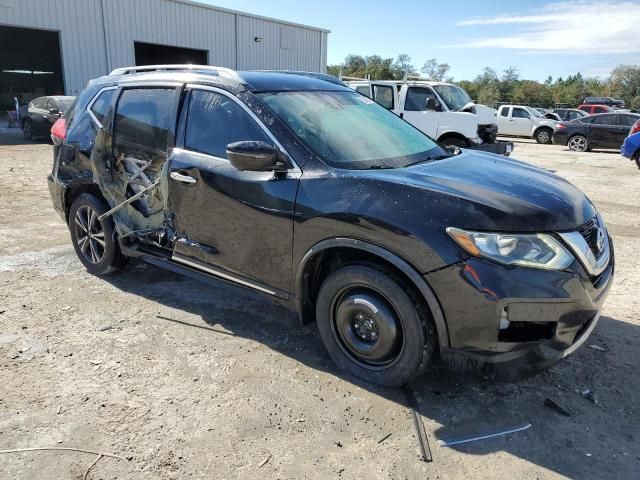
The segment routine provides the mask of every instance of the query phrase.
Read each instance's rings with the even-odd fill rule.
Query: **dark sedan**
[[[553,144],[567,145],[571,151],[582,152],[595,148],[612,149],[619,149],[628,134],[631,127],[636,121],[640,120],[640,114],[626,113],[608,113],[589,116],[567,122],[561,122],[557,124],[552,138]]]
[[[560,118],[561,121],[569,121],[577,119],[582,118],[589,115],[588,113],[582,110],[570,108],[557,108],[552,111]]]
[[[26,114],[21,119],[21,126],[25,137],[30,140],[39,137],[48,137],[53,125],[71,105],[76,97],[70,96],[46,96],[37,98],[29,103]]]

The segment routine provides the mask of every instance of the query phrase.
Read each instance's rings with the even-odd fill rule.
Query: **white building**
[[[22,95],[25,100],[47,94],[77,95],[90,79],[104,75],[116,67],[163,63],[197,63],[221,66],[242,70],[251,69],[282,69],[326,72],[328,30],[211,6],[186,0],[0,0],[0,110],[10,103],[13,97]]]

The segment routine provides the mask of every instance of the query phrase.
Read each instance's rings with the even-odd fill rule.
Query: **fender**
[[[445,348],[449,346],[449,336],[445,318],[439,303],[433,291],[422,276],[408,263],[397,255],[382,247],[365,241],[351,238],[332,238],[318,242],[305,253],[298,266],[295,278],[295,294],[299,312],[301,312],[305,289],[304,272],[309,261],[317,254],[325,250],[336,247],[358,249],[374,255],[392,264],[407,276],[424,298],[432,314],[437,332],[440,348]]]

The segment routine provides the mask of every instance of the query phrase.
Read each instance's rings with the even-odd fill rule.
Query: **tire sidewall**
[[[114,239],[114,224],[110,217],[101,222],[104,233],[105,243],[104,253],[103,257],[99,263],[92,263],[85,259],[77,243],[75,215],[79,208],[86,205],[91,207],[99,216],[108,210],[108,206],[105,202],[94,195],[85,193],[79,196],[73,203],[70,209],[69,216],[69,228],[74,249],[79,259],[88,272],[95,275],[104,275],[109,273],[116,269],[120,263],[121,255],[119,248]]]
[[[583,135],[575,135],[569,139],[567,143],[571,151],[579,153],[586,152],[588,149],[588,142],[587,138]],[[572,139],[577,138],[579,137],[584,139],[586,147],[582,150],[579,150],[571,148],[570,144]]]
[[[552,131],[546,128],[541,128],[536,132],[535,139],[537,143],[542,144],[547,144],[551,143],[551,141]],[[547,139],[545,140],[541,140],[540,135],[544,132],[548,133],[547,134]]]
[[[411,298],[397,282],[378,270],[367,266],[354,265],[341,268],[329,275],[320,288],[316,303],[316,317],[321,338],[326,348],[338,367],[359,378],[385,386],[399,386],[406,383],[417,374],[421,372],[426,355],[430,356],[435,348],[434,338],[427,338],[418,310]],[[403,348],[394,362],[388,366],[372,369],[366,368],[355,361],[344,351],[334,333],[331,324],[331,310],[336,296],[346,285],[361,286],[368,287],[383,294],[398,315],[403,331]]]

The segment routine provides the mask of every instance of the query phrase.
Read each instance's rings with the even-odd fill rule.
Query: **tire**
[[[444,144],[446,146],[455,146],[461,148],[468,148],[469,146],[468,142],[465,140],[461,138],[454,136],[448,136],[440,140],[440,143]]]
[[[402,386],[423,372],[436,348],[435,332],[430,313],[423,308],[414,296],[410,287],[383,270],[363,265],[351,265],[340,268],[329,275],[320,287],[316,303],[316,315],[320,335],[325,346],[338,367],[363,380],[385,386]]]
[[[109,217],[101,222],[96,218],[108,210],[108,206],[105,202],[94,195],[87,193],[80,195],[72,204],[69,215],[69,227],[74,248],[78,257],[88,272],[94,275],[106,275],[124,267],[126,263],[126,257],[123,256],[115,239],[113,219]]]
[[[553,131],[549,128],[541,128],[536,131],[535,135],[535,139],[537,143],[542,144],[548,144],[552,143],[552,137]]]
[[[633,157],[633,159],[635,162],[639,170],[640,168],[640,150],[638,151],[637,151]]]
[[[587,151],[589,147],[588,142],[586,137],[582,135],[575,135],[568,139],[567,145],[570,150],[576,152],[583,152]]]
[[[34,136],[33,135],[31,120],[27,118],[22,123],[22,129],[24,137],[28,140],[33,140]]]

